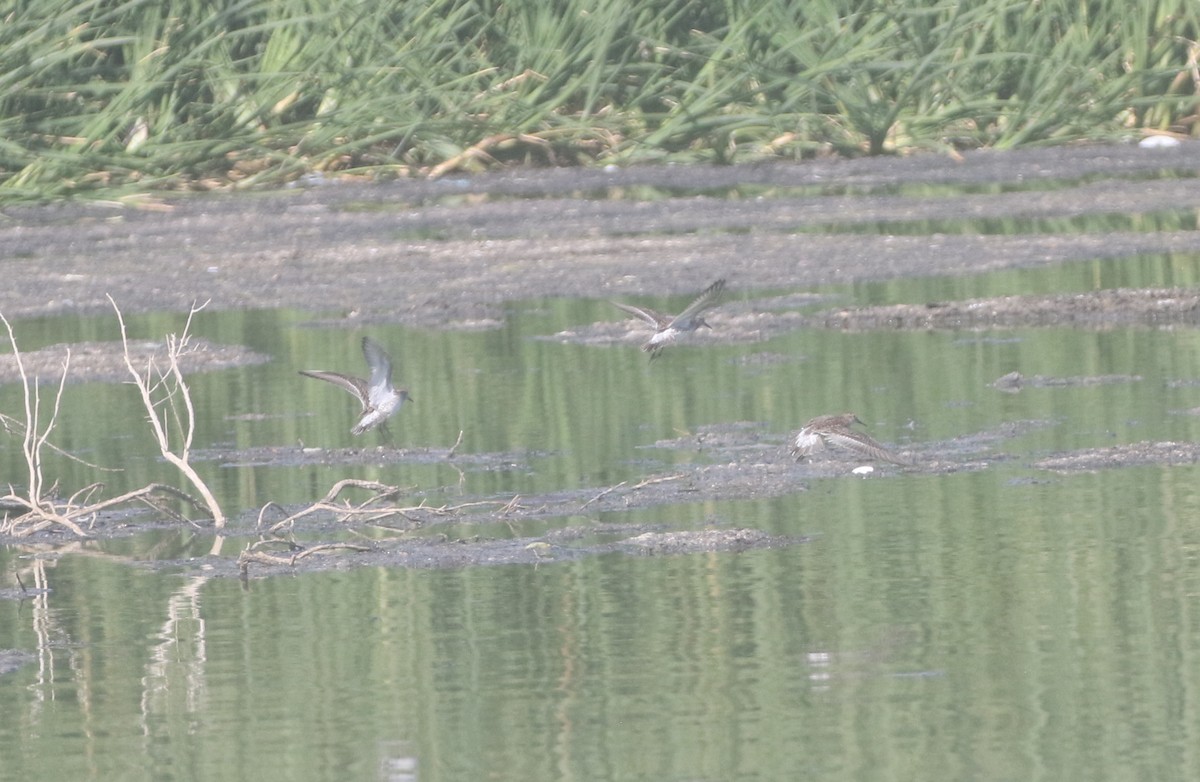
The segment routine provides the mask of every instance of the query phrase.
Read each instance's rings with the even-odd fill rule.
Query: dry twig
[[[208,304],[192,305],[181,335],[167,335],[167,365],[165,369],[157,366],[152,357],[142,373],[134,366],[129,347],[126,327],[121,311],[111,296],[107,296],[116,314],[120,327],[125,364],[139,392],[162,457],[178,469],[197,491],[212,517],[215,528],[219,530],[225,526],[225,517],[215,497],[205,482],[190,464],[190,452],[196,424],[195,412],[188,386],[182,375],[179,360],[188,347],[192,318]],[[173,451],[171,440],[172,429],[166,420],[169,414],[182,438],[182,443]],[[165,408],[160,415],[159,406]]]
[[[456,170],[471,160],[480,159],[491,161],[490,149],[503,148],[519,143],[540,148],[552,159],[553,153],[548,141],[539,133],[530,134],[526,133],[500,133],[486,137],[454,156],[431,168],[426,175],[428,179],[436,179],[451,171]]]
[[[399,509],[388,506],[373,506],[375,502],[397,495],[401,490],[397,487],[370,481],[354,479],[344,479],[335,483],[323,498],[275,523],[268,529],[266,534],[277,535],[282,529],[292,527],[297,520],[319,512],[330,512],[338,515],[338,521],[361,520],[372,521],[398,514]],[[373,495],[363,502],[355,506],[349,503],[335,504],[338,497],[347,488],[359,488],[374,491]],[[260,509],[258,523],[261,528],[268,509],[284,510],[277,504],[272,502]]]
[[[262,564],[277,565],[293,565],[299,560],[313,555],[326,553],[337,550],[364,551],[370,551],[370,547],[344,543],[325,543],[303,548],[290,555],[279,555],[255,549],[258,546],[277,541],[259,541],[243,551],[239,556],[238,563],[244,576],[251,562]]]
[[[192,317],[203,307],[192,307],[182,337],[167,336],[168,367],[161,371],[150,359],[143,376],[134,368],[121,312],[109,296],[120,324],[125,363],[139,389],[163,457],[181,470],[202,496],[199,500],[170,486],[154,483],[106,500],[94,500],[103,485],[96,483],[81,488],[64,501],[54,498],[54,484],[47,488],[43,472],[42,450],[47,447],[75,459],[49,443],[48,438],[56,423],[70,363],[70,351],[67,352],[49,420],[42,426],[41,398],[36,379],[27,375],[11,326],[1,312],[0,319],[6,327],[24,389],[25,422],[0,415],[0,423],[6,433],[20,433],[27,470],[27,485],[19,494],[10,483],[8,492],[0,501],[19,515],[9,514],[0,524],[0,532],[21,537],[31,535],[57,525],[65,527],[78,537],[89,537],[83,526],[92,527],[101,511],[132,502],[142,502],[162,513],[184,519],[163,502],[163,498],[181,499],[197,510],[208,510],[217,528],[224,526],[224,517],[213,495],[189,464],[189,453],[195,426],[195,415],[188,388],[179,367],[179,358],[186,349]],[[174,420],[174,429],[183,432],[183,444],[178,454],[170,450],[171,429],[166,422],[167,414]],[[159,406],[165,408],[160,418]]]
[[[631,491],[640,489],[647,486],[677,480],[686,477],[687,473],[678,473],[678,474],[656,478],[649,478],[642,481],[631,488]]]
[[[596,495],[579,507],[578,511],[581,511],[610,493],[626,485],[627,481],[622,481],[621,483],[607,488]]]
[[[49,419],[40,431],[41,397],[37,378],[31,378],[27,375],[11,324],[1,312],[0,319],[5,325],[23,387],[25,422],[14,422],[14,428],[21,429],[23,454],[27,469],[26,475],[27,485],[20,496],[10,483],[8,494],[1,499],[12,506],[25,508],[27,512],[15,518],[5,518],[0,530],[9,534],[32,534],[33,528],[24,525],[33,520],[40,530],[57,523],[82,536],[83,532],[75,522],[58,512],[52,499],[47,496],[42,466],[42,452],[56,423],[70,363],[70,350],[67,351]]]
[[[457,449],[462,442],[464,434],[464,430],[460,430],[458,437],[453,445],[449,450],[446,455],[447,460],[453,457]]]

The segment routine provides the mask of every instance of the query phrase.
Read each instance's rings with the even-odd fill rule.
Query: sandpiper
[[[370,371],[369,380],[334,372],[315,370],[302,370],[300,374],[332,383],[353,394],[362,404],[362,416],[351,433],[358,436],[378,426],[387,434],[386,420],[401,408],[403,402],[411,399],[406,389],[394,387],[391,379],[392,371],[391,359],[382,347],[368,336],[362,339],[362,349]]]
[[[642,350],[650,353],[653,360],[664,347],[675,342],[680,333],[695,331],[699,327],[712,328],[699,314],[718,304],[725,287],[726,279],[719,279],[706,289],[677,316],[664,315],[652,309],[615,302],[610,302],[620,309],[653,325],[656,330],[649,340],[642,346]]]
[[[852,412],[843,414],[818,416],[808,421],[796,436],[789,450],[798,459],[835,447],[849,451],[859,456],[901,465],[910,465],[911,461],[892,452],[865,433],[851,428],[854,424],[862,424],[861,420]]]

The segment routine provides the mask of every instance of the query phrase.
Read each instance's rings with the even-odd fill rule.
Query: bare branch
[[[59,523],[81,533],[77,525],[54,510],[53,503],[46,499],[42,462],[42,449],[48,445],[48,439],[56,424],[70,362],[70,350],[66,354],[49,421],[40,430],[41,408],[40,389],[37,378],[31,378],[27,375],[11,324],[1,312],[0,320],[4,323],[22,382],[25,417],[22,434],[22,450],[27,470],[27,485],[24,497],[18,498],[10,485],[8,498],[29,509],[27,513],[14,519],[6,518],[0,529],[18,535],[22,525],[29,521],[41,518],[53,523]],[[5,422],[6,431],[11,429]],[[14,422],[19,429],[21,424]]]
[[[0,424],[5,432],[21,434],[28,485],[19,495],[10,483],[7,495],[0,498],[9,508],[24,512],[14,517],[11,513],[0,523],[0,532],[21,537],[31,535],[59,524],[80,537],[89,537],[80,522],[93,523],[100,511],[136,501],[142,502],[169,516],[184,518],[161,502],[166,497],[183,500],[195,509],[211,513],[218,528],[224,526],[224,518],[214,497],[187,461],[195,425],[195,415],[188,389],[179,366],[180,351],[189,343],[187,331],[180,337],[168,337],[168,371],[159,372],[153,358],[148,360],[144,376],[133,365],[123,316],[110,297],[120,324],[125,363],[141,395],[163,457],[180,469],[202,496],[199,500],[173,487],[157,483],[105,500],[93,501],[103,486],[97,483],[78,489],[65,502],[54,498],[57,482],[48,487],[43,473],[42,452],[47,447],[74,459],[48,441],[57,422],[72,354],[67,351],[48,420],[42,425],[42,402],[37,379],[28,375],[10,323],[0,312],[0,319],[5,325],[23,386],[25,414],[24,423],[0,414]],[[169,431],[158,411],[160,406],[169,411],[185,436],[183,454],[177,455],[169,449]],[[186,323],[189,329],[193,317],[204,305],[192,308]],[[179,416],[180,405],[185,413]]]
[[[654,478],[648,478],[633,486],[631,490],[637,490],[652,485],[681,479],[687,477],[685,473],[680,473],[672,475]]]
[[[225,517],[215,497],[205,482],[190,464],[190,451],[196,426],[195,413],[189,389],[179,364],[180,358],[190,339],[189,332],[194,315],[209,303],[191,306],[182,336],[167,335],[167,370],[160,370],[152,359],[148,360],[144,376],[134,365],[128,343],[127,331],[122,313],[110,295],[107,297],[115,312],[119,323],[125,364],[139,392],[162,457],[180,471],[200,495],[213,519],[214,527],[219,530],[225,526]],[[182,436],[182,445],[177,451],[172,449],[167,423],[168,413]],[[156,400],[155,393],[160,389],[163,396]],[[159,406],[165,409],[160,416]]]
[[[607,488],[581,505],[578,510],[581,511],[610,493],[620,488],[628,482],[623,480],[621,483]]]
[[[106,467],[92,463],[47,441],[45,445],[61,456],[91,469],[106,472],[122,472],[123,468]],[[24,424],[9,416],[0,413],[0,425],[7,434],[19,434],[23,437],[26,430]]]
[[[453,445],[449,450],[446,455],[447,460],[453,457],[457,449],[462,442],[464,434],[464,430],[460,430],[459,434],[457,439]]]
[[[247,572],[249,563],[254,563],[274,565],[293,565],[299,560],[313,555],[326,553],[338,550],[363,551],[370,551],[371,547],[345,543],[325,543],[303,548],[290,555],[278,555],[256,549],[269,541],[260,541],[245,549],[239,556],[238,563],[244,576]]]

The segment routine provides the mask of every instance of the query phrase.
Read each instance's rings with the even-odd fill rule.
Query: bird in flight
[[[361,418],[352,430],[352,434],[359,435],[378,426],[387,435],[386,421],[401,408],[403,402],[411,400],[407,390],[394,388],[392,381],[392,363],[390,357],[380,344],[368,337],[362,339],[362,350],[370,371],[369,379],[365,379],[336,372],[317,370],[302,370],[299,374],[332,383],[354,395],[362,405]]]
[[[700,315],[704,312],[718,304],[724,291],[726,280],[719,279],[707,288],[677,316],[664,315],[652,309],[615,302],[610,302],[620,309],[651,324],[657,330],[642,347],[643,351],[649,352],[653,360],[664,347],[674,343],[680,334],[695,331],[698,327],[712,328]]]
[[[851,452],[858,456],[900,465],[910,465],[911,461],[894,453],[865,433],[851,428],[855,424],[863,423],[853,412],[843,414],[818,416],[807,422],[796,436],[789,450],[798,459],[835,448]]]

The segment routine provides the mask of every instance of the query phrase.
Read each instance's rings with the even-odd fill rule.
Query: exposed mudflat
[[[360,322],[385,321],[439,328],[478,328],[496,324],[505,301],[551,296],[606,298],[690,293],[709,280],[725,276],[736,290],[795,290],[822,284],[922,275],[970,274],[1089,258],[1114,258],[1146,253],[1200,251],[1198,231],[898,235],[885,232],[821,233],[820,229],[895,221],[941,221],[968,218],[1036,219],[1135,214],[1200,207],[1200,190],[1192,179],[1200,168],[1200,143],[1187,143],[1176,149],[1147,150],[1127,145],[968,153],[960,160],[938,155],[727,167],[649,166],[625,170],[538,169],[432,181],[409,180],[377,185],[339,184],[277,192],[166,198],[137,205],[97,203],[5,208],[0,215],[0,239],[5,285],[0,286],[0,308],[10,319],[34,315],[108,312],[110,294],[125,311],[185,311],[195,301],[210,300],[213,309],[289,307],[328,312]],[[1165,170],[1179,174],[1174,178],[1149,178]]]
[[[830,310],[811,318],[805,325],[848,330],[903,329],[953,329],[1058,326],[1085,328],[1109,328],[1134,324],[1151,326],[1200,324],[1200,291],[1189,289],[1113,289],[1066,295],[1006,296],[950,302],[932,302],[922,305],[898,305]]]
[[[949,221],[965,218],[1064,218],[1200,209],[1200,143],[1175,148],[1081,147],[967,154],[963,160],[932,156],[733,167],[650,167],[627,170],[524,170],[485,176],[371,185],[349,184],[281,192],[165,199],[134,204],[85,204],[8,208],[0,215],[0,310],[9,318],[110,311],[109,293],[126,312],[177,310],[205,301],[216,310],[287,307],[321,312],[338,325],[392,322],[446,330],[498,327],[505,302],[551,296],[608,298],[690,293],[721,276],[740,296],[714,312],[695,340],[750,343],[800,328],[841,330],[1035,327],[1194,326],[1200,319],[1200,293],[1190,289],[1104,290],[1078,294],[1017,296],[856,308],[804,292],[810,286],[912,276],[969,274],[1086,259],[1200,251],[1200,231],[1087,231],[1016,235],[841,233],[839,227],[892,221]],[[599,538],[592,519],[605,512],[695,500],[769,497],[804,490],[811,480],[852,479],[855,463],[837,459],[797,464],[786,453],[787,432],[769,431],[755,422],[738,422],[655,445],[696,451],[693,465],[648,473],[642,482],[522,498],[467,497],[461,509],[432,509],[397,494],[378,501],[383,517],[325,511],[305,519],[305,543],[278,529],[245,556],[249,572],[276,567],[338,567],[380,562],[413,566],[538,562],[597,553],[659,554],[796,544],[714,519],[713,528],[688,532],[606,524]],[[195,457],[232,465],[362,464],[445,461],[464,470],[524,469],[531,453],[461,454],[448,442],[443,448],[330,450],[298,447],[199,452]],[[889,443],[914,461],[911,467],[876,466],[871,478],[980,469],[1004,459],[1007,439],[1054,421],[1033,421],[941,442]],[[1196,462],[1195,444],[1144,443],[1040,458],[1030,466],[1048,472]],[[126,374],[119,343],[70,345],[72,379],[118,379]],[[536,538],[474,539],[435,532],[441,524],[507,523],[567,518],[566,526]],[[587,344],[637,343],[647,336],[642,324],[613,309],[613,318],[544,338]],[[196,343],[185,372],[266,359],[241,347]],[[1138,376],[1055,378],[997,377],[993,393],[1039,387],[1141,382]],[[27,372],[45,377],[61,373],[64,345],[22,354]],[[88,528],[96,536],[127,534],[132,525],[124,519]],[[363,524],[392,530],[397,534],[368,539],[345,531]],[[743,361],[765,363],[792,359],[750,349]],[[16,379],[15,361],[0,355],[0,383]],[[162,347],[140,342],[132,347],[141,364]],[[255,536],[263,530],[244,518],[234,534]],[[61,539],[62,530],[39,533],[41,539]],[[833,187],[867,194],[830,195]]]
[[[271,507],[243,515],[226,527],[224,551],[239,551],[238,557],[154,561],[154,569],[202,568],[206,574],[258,576],[281,568],[307,570],[376,565],[427,567],[547,563],[603,554],[662,555],[745,550],[806,543],[806,537],[778,536],[733,525],[729,519],[713,519],[710,526],[695,530],[669,530],[653,524],[616,523],[603,515],[675,503],[771,497],[806,491],[814,482],[830,480],[886,480],[909,474],[946,474],[983,469],[1020,458],[1005,450],[1008,441],[1056,424],[1051,421],[1015,421],[996,428],[937,442],[887,444],[912,462],[905,466],[869,464],[837,452],[825,458],[797,461],[788,456],[785,438],[749,421],[702,428],[693,434],[653,444],[656,448],[687,450],[695,461],[648,474],[641,481],[525,496],[466,497],[452,504],[430,502],[424,493],[397,486],[352,482],[311,506]],[[228,464],[289,464],[314,461],[336,464],[380,464],[442,460],[463,470],[524,468],[517,453],[455,455],[448,450],[376,447],[359,449],[306,449],[294,448],[212,451],[201,455]],[[1200,461],[1200,443],[1139,443],[1133,445],[1079,450],[1040,457],[1026,466],[1048,475],[1138,466],[1191,464]],[[126,512],[100,515],[85,530],[94,538],[112,538],[165,527],[162,518]],[[478,535],[480,529],[514,532],[517,524],[540,522],[550,525],[543,535]],[[21,541],[38,545],[74,539],[64,528],[53,527]]]
[[[0,354],[0,383],[19,382],[22,366],[28,378],[39,377],[42,381],[61,378],[66,368],[66,383],[106,381],[118,382],[130,379],[130,371],[126,364],[125,348],[121,342],[90,342],[50,346],[20,353],[20,366],[14,353]],[[271,358],[240,345],[221,345],[193,337],[180,354],[179,368],[186,374],[218,370],[233,367],[267,362]],[[168,348],[164,342],[141,340],[128,342],[128,357],[135,369],[143,373],[147,366],[155,365],[165,370],[168,365]]]

